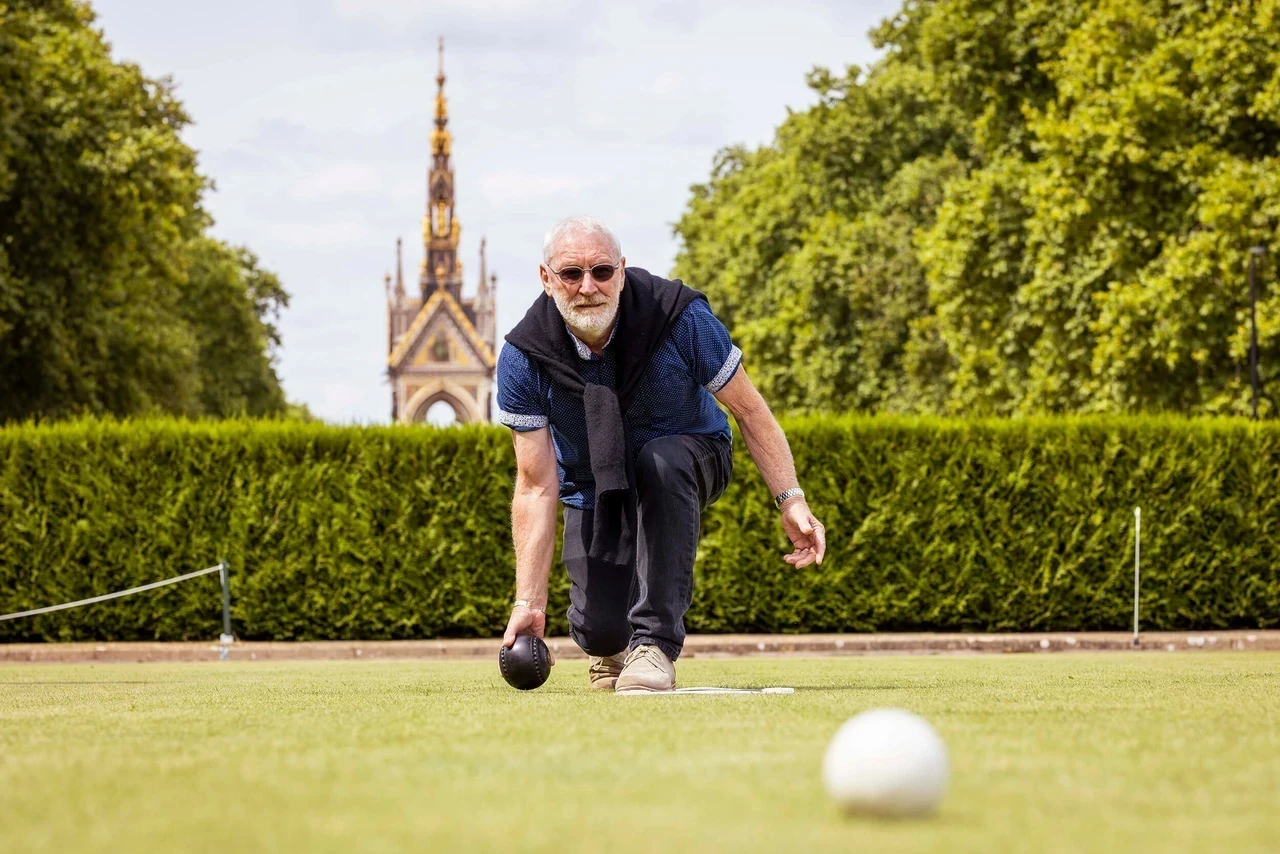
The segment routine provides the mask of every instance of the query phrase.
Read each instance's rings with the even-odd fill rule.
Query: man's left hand
[[[799,568],[807,566],[815,562],[821,565],[825,552],[825,530],[823,525],[815,518],[806,502],[800,498],[793,501],[785,503],[781,510],[783,528],[796,549],[792,553],[784,555],[783,559]]]

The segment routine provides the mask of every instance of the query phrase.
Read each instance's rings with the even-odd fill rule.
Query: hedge
[[[798,570],[780,560],[790,550],[762,480],[736,434],[734,481],[705,515],[689,629],[702,632],[1095,630],[1127,628],[1131,619],[1133,507],[1144,508],[1142,624],[1150,630],[1280,626],[1280,427],[1232,420],[1132,419],[1037,419],[998,421],[833,417],[783,420],[803,485],[828,532],[824,565]],[[507,428],[339,427],[302,423],[141,421],[18,425],[0,429],[0,614],[83,598],[230,561],[235,633],[243,639],[363,639],[493,635],[502,630],[514,587],[509,508],[515,457]],[[133,596],[34,618],[0,622],[0,640],[207,639],[220,631],[220,606],[216,575]],[[563,631],[568,589],[557,542],[551,614],[553,631]]]

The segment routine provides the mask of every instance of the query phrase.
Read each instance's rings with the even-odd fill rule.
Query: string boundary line
[[[221,571],[224,565],[220,563],[215,566],[159,581],[124,590],[72,602],[8,614],[0,616],[0,621],[3,621],[57,611],[108,600],[169,585],[193,578]]]

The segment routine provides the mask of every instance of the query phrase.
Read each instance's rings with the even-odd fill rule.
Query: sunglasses
[[[572,285],[580,283],[588,270],[577,266],[568,266],[557,271],[553,269],[548,264],[548,269],[565,283]],[[588,268],[593,279],[598,282],[605,282],[611,280],[619,266],[611,264],[600,264]]]

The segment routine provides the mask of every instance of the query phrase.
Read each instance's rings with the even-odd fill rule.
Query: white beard
[[[605,299],[603,305],[592,308],[576,308],[567,297],[554,290],[552,294],[558,309],[573,333],[580,338],[594,338],[600,336],[609,327],[617,313],[621,294],[616,294],[611,298]],[[600,301],[604,295],[598,294],[588,299],[592,301]]]

